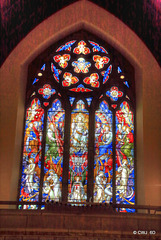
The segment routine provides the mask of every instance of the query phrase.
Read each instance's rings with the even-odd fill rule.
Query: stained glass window
[[[121,208],[120,211],[130,212],[131,211],[127,206],[135,204],[135,177],[136,173],[135,166],[136,162],[135,157],[135,93],[134,70],[130,63],[118,52],[111,46],[102,40],[84,31],[80,31],[56,43],[46,50],[29,65],[28,72],[28,79],[26,97],[26,109],[24,127],[24,135],[20,177],[18,198],[19,204],[19,208],[28,209],[40,209],[44,208],[46,202],[67,202],[72,206],[79,206],[86,205],[87,201],[100,204],[104,203],[125,204],[127,208]],[[20,204],[25,201],[25,205]],[[30,203],[34,201],[34,205]]]

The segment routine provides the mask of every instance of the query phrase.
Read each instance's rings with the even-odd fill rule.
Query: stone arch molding
[[[144,181],[146,180],[146,176],[140,175],[140,169],[144,170],[144,175],[148,174],[148,172],[145,168],[143,150],[147,146],[143,144],[143,137],[145,137],[143,126],[143,114],[149,117],[147,113],[146,94],[146,87],[143,88],[143,84],[145,80],[150,83],[149,73],[156,79],[152,91],[153,95],[154,87],[158,86],[160,69],[156,61],[150,52],[141,40],[137,36],[136,34],[117,18],[105,10],[90,2],[86,1],[79,1],[57,12],[42,22],[25,37],[11,53],[2,66],[1,71],[2,79],[7,79],[7,83],[3,81],[2,86],[2,92],[4,88],[6,93],[2,93],[2,122],[5,123],[1,133],[2,138],[2,144],[1,146],[4,150],[2,154],[2,158],[5,158],[10,167],[9,171],[1,175],[5,183],[1,190],[2,200],[16,200],[17,195],[16,188],[17,190],[19,175],[19,169],[23,131],[24,108],[25,102],[25,93],[27,77],[27,71],[29,63],[44,50],[52,44],[72,33],[81,29],[84,29],[98,36],[115,48],[131,62],[135,69],[135,78],[137,98],[136,116],[137,126],[137,136],[136,143],[139,147],[139,150],[136,155],[139,166],[137,173],[137,181],[140,182],[138,190],[138,203],[142,204],[146,203],[144,199],[147,194],[151,200],[148,190],[144,192]],[[157,138],[154,131],[151,136],[154,137],[154,142],[159,138],[159,134]],[[5,168],[5,163],[1,162],[0,170]],[[151,64],[153,64],[155,69],[154,73],[150,68]],[[159,149],[156,152],[159,158]],[[7,139],[10,139],[10,144],[8,144]],[[143,105],[145,108],[145,112],[143,113]],[[148,149],[148,138],[146,142]],[[10,116],[7,110],[10,109]],[[150,69],[150,73],[145,70]],[[8,193],[5,189],[9,189]],[[149,157],[148,152],[146,155]],[[153,101],[151,104],[155,104]]]

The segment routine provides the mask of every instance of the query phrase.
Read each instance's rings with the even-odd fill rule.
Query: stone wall
[[[0,210],[0,240],[73,240],[102,240],[135,239],[161,239],[161,215],[139,214],[119,213],[113,212],[108,209],[101,211],[102,207],[96,210],[91,208],[75,207],[70,208],[66,211],[55,211],[37,210],[33,211],[21,210]]]
[[[5,1],[1,1],[1,20],[2,18],[0,45],[2,46],[1,50],[0,59],[0,66],[9,54],[14,48],[31,30],[48,17],[63,8],[72,3],[78,0],[44,0],[36,0],[32,1],[28,0],[9,0]],[[160,21],[160,12],[159,1],[139,1],[138,0],[132,1],[126,0],[122,1],[112,0],[105,1],[95,0],[91,0],[91,2],[95,3],[113,14],[121,20],[135,32],[144,42],[154,55],[158,62],[161,62],[160,55],[161,57],[159,45],[161,26],[159,23]]]

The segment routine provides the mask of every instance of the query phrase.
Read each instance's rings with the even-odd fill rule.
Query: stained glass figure
[[[89,76],[91,77],[86,77],[83,81],[83,82],[92,86],[93,87],[98,88],[100,84],[98,80],[99,79],[99,75],[97,73],[93,73]]]
[[[85,202],[87,198],[87,180],[88,152],[88,142],[89,114],[87,110],[85,109],[85,105],[83,101],[79,100],[76,105],[76,108],[72,111],[71,116],[70,140],[70,152],[69,167],[68,188],[68,201],[71,202]]]
[[[80,80],[76,77],[74,75],[73,77],[71,73],[67,72],[65,72],[63,76],[64,81],[63,79],[62,84],[63,87],[67,87],[71,85],[72,84],[74,84],[78,82]]]
[[[123,96],[123,92],[122,91],[118,91],[118,88],[116,87],[112,87],[109,92],[108,90],[106,93],[107,96],[111,98],[112,101],[117,101],[119,97],[122,97]]]
[[[91,92],[92,90],[84,87],[81,83],[80,85],[77,86],[77,88],[73,88],[69,90],[71,91],[78,92]]]
[[[112,113],[109,109],[108,104],[104,100],[100,105],[98,110],[96,111],[95,116],[95,151],[94,172],[94,202],[99,203],[108,203],[112,201],[112,186],[113,164],[113,154],[112,142],[113,138],[112,127]]]
[[[73,40],[66,43],[66,44],[59,47],[56,51],[57,52],[65,50],[70,51],[71,51],[71,47],[76,41],[77,40]]]
[[[51,95],[56,93],[55,89],[52,89],[50,85],[49,84],[45,84],[42,89],[41,87],[38,91],[39,94],[43,95],[43,98],[48,99],[52,96]]]
[[[88,69],[91,65],[91,63],[89,62],[85,62],[87,61],[83,58],[79,58],[77,61],[73,61],[72,64],[72,65],[74,68],[74,72],[78,73],[82,72],[83,73],[88,73],[89,71],[89,69]]]
[[[62,71],[56,68],[52,62],[51,65],[51,70],[53,73],[53,75],[56,81],[59,82],[59,75],[60,75]]]
[[[89,41],[89,43],[93,46],[93,50],[92,48],[93,52],[100,52],[98,51],[108,54],[108,52],[101,46],[99,44],[92,41]]]
[[[80,41],[78,44],[78,46],[74,48],[73,52],[76,54],[81,54],[81,53],[85,55],[90,53],[90,50],[87,46],[86,48],[86,43],[84,41]]]
[[[95,65],[96,68],[99,69],[103,68],[105,63],[106,65],[110,60],[108,57],[104,56],[102,57],[98,55],[94,55],[93,57],[93,61],[96,62]]]
[[[103,78],[103,84],[105,84],[109,78],[109,75],[112,71],[112,65],[110,65],[107,69],[106,71],[102,71],[101,73],[104,77]]]
[[[134,177],[134,117],[133,113],[130,109],[129,105],[127,102],[123,102],[120,106],[120,111],[119,109],[116,113],[116,202],[122,204],[132,204],[132,206],[135,202],[135,198]],[[128,209],[124,209],[124,211],[135,211]]]
[[[27,109],[26,114],[25,130],[24,137],[23,159],[22,166],[22,173],[19,202],[20,201],[27,201],[31,202],[38,201],[39,197],[40,176],[41,168],[41,161],[42,139],[43,124],[44,118],[44,111],[41,107],[40,101],[36,98],[31,102],[31,106]],[[37,208],[37,206],[35,205],[24,205],[23,209],[30,209]]]
[[[32,84],[34,84],[40,80],[36,78],[35,78]]]
[[[44,174],[43,191],[43,195],[42,197],[45,202],[48,200],[51,201],[60,201],[62,194],[62,187],[63,157],[64,135],[64,127],[65,111],[61,108],[61,103],[57,98],[53,103],[51,108],[48,110],[47,119],[47,129],[46,140],[45,153]]]
[[[60,56],[62,55],[57,55],[53,57],[54,61],[59,64],[60,67],[65,68],[68,66],[68,62],[70,59],[70,55],[68,54],[63,54],[65,55]]]

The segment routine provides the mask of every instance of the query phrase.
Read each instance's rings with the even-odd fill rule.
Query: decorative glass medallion
[[[74,84],[78,82],[80,80],[76,77],[74,75],[73,77],[71,73],[67,72],[65,72],[63,76],[64,80],[62,81],[62,85],[63,87],[67,87],[71,85],[72,84]]]
[[[99,79],[99,75],[97,73],[93,73],[89,76],[91,77],[86,77],[83,81],[83,82],[92,86],[93,87],[98,88],[100,84],[98,80]]]
[[[111,100],[116,101],[118,100],[118,97],[122,97],[123,96],[123,92],[122,91],[118,91],[118,88],[116,87],[112,87],[109,92],[108,90],[106,93],[107,96],[111,98]]]
[[[68,62],[70,59],[70,55],[68,54],[63,54],[65,55],[60,56],[62,55],[57,55],[53,57],[54,61],[59,64],[60,67],[65,68],[68,66]]]
[[[88,73],[89,71],[89,69],[88,69],[91,65],[91,63],[89,62],[85,62],[87,61],[83,58],[79,58],[77,61],[73,61],[72,64],[73,68],[74,66],[74,70],[76,73],[80,73],[80,72],[84,73]]]
[[[43,95],[43,98],[48,99],[52,96],[51,95],[56,93],[55,89],[52,89],[50,85],[49,84],[45,84],[42,89],[41,87],[38,91],[39,94]]]
[[[104,64],[106,64],[111,60],[109,58],[104,56],[102,57],[98,55],[94,55],[93,57],[93,61],[96,62],[95,65],[96,68],[99,69],[103,68],[104,66]]]
[[[80,41],[78,44],[78,46],[74,48],[73,52],[76,54],[81,54],[81,53],[85,55],[90,53],[90,50],[87,46],[86,48],[86,43],[84,41]]]

